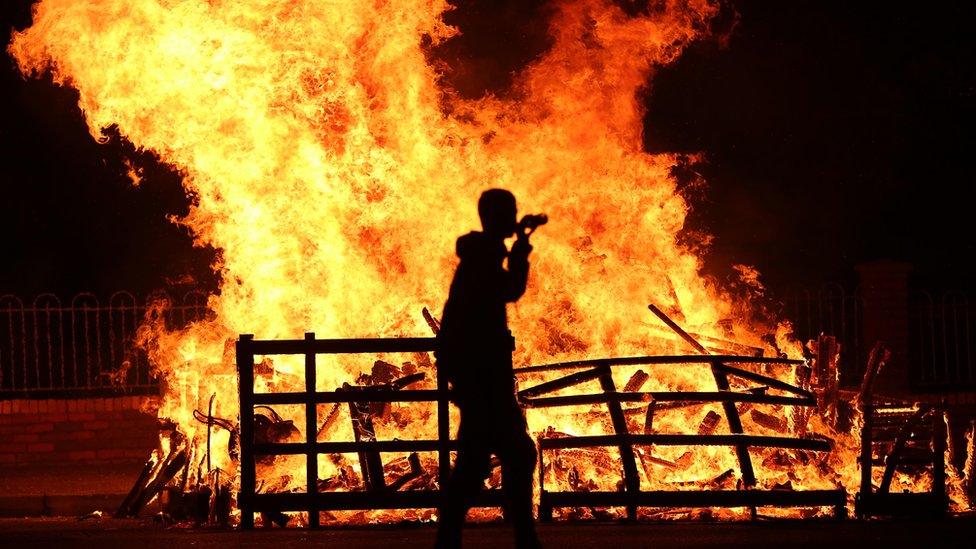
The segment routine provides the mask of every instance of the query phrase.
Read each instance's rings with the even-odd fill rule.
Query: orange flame
[[[152,359],[167,388],[159,415],[175,419],[198,445],[204,430],[191,420],[192,409],[205,409],[211,393],[218,393],[217,415],[237,417],[236,372],[228,343],[244,332],[263,338],[296,337],[308,329],[323,337],[418,335],[428,330],[418,311],[442,303],[454,265],[454,238],[478,225],[475,202],[483,188],[502,185],[516,193],[522,210],[548,212],[551,222],[536,233],[529,291],[513,309],[510,322],[518,338],[517,362],[654,352],[669,349],[653,332],[655,325],[644,306],[653,301],[681,311],[684,325],[695,332],[755,344],[773,328],[753,324],[747,307],[700,274],[701,259],[675,240],[689,210],[669,174],[676,157],[642,151],[642,105],[637,94],[658,67],[675,60],[685,46],[701,36],[718,7],[708,0],[670,0],[647,16],[630,17],[608,0],[559,1],[550,25],[553,47],[519,73],[512,98],[460,99],[442,88],[421,44],[442,42],[459,32],[442,21],[446,0],[383,2],[268,0],[43,0],[35,6],[33,27],[15,34],[9,49],[24,74],[50,73],[56,82],[75,87],[92,135],[113,124],[137,146],[154,152],[180,171],[193,204],[189,216],[178,221],[191,229],[198,243],[220,249],[221,290],[208,301],[215,317],[172,333],[148,323]],[[602,431],[600,420],[582,424],[579,415],[553,413],[529,418],[533,431],[550,427],[576,434]],[[713,389],[704,371],[651,372],[654,389]],[[320,387],[326,391],[355,378],[364,365],[335,363],[320,369]],[[260,380],[261,387],[300,381],[301,364],[276,360],[273,377]],[[707,461],[716,472],[736,466],[730,449],[706,449]],[[695,430],[703,410],[675,414],[674,431]],[[755,272],[741,267],[742,275],[754,285]],[[214,447],[227,448],[226,431]],[[788,343],[781,327],[777,342]]]

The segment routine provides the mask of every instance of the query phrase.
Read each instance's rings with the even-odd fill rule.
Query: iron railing
[[[207,315],[206,293],[191,290],[176,301],[164,292],[155,292],[141,299],[126,291],[114,292],[104,303],[92,293],[80,293],[66,302],[52,294],[41,294],[28,303],[13,295],[0,295],[0,398],[48,398],[52,396],[77,396],[101,394],[148,394],[159,390],[144,352],[135,343],[136,333],[150,305],[162,301],[168,304],[160,310],[167,327],[180,327]]]
[[[0,397],[40,398],[53,394],[81,394],[155,391],[157,387],[144,352],[133,344],[135,332],[143,321],[149,303],[165,299],[170,305],[163,312],[167,326],[177,327],[202,318],[207,314],[205,292],[191,291],[175,299],[163,292],[155,292],[141,299],[126,291],[118,291],[103,301],[93,294],[81,293],[64,302],[53,294],[41,294],[28,303],[13,295],[0,295]],[[937,297],[924,291],[910,297],[910,344],[909,367],[913,387],[920,390],[976,389],[976,361],[973,320],[976,306],[964,293],[951,292]],[[874,342],[863,340],[862,327],[863,303],[859,289],[849,290],[838,284],[827,284],[815,289],[801,288],[786,295],[784,313],[793,323],[795,335],[803,341],[814,339],[821,333],[835,336],[841,344],[841,383],[848,385],[859,384],[869,348]]]
[[[862,322],[863,304],[859,289],[851,291],[838,284],[830,283],[816,289],[800,288],[789,293],[784,301],[786,317],[793,323],[794,334],[803,342],[817,338],[821,333],[834,336],[841,347],[841,358],[839,363],[841,370],[841,384],[853,385],[858,383],[863,375],[866,354],[869,350],[864,347],[873,343],[862,341]]]
[[[973,327],[972,321],[976,307],[962,292],[949,292],[937,298],[926,292],[919,292],[912,300],[910,313],[912,362],[916,365],[912,381],[919,387],[935,389],[976,389],[976,358],[974,354]]]
[[[908,342],[908,369],[912,388],[919,391],[968,390],[976,389],[976,361],[973,319],[976,315],[976,305],[963,292],[951,291],[937,297],[922,290],[906,296],[909,309]],[[874,341],[866,341],[863,336],[864,303],[859,288],[849,290],[838,284],[826,284],[817,289],[801,288],[788,293],[784,301],[784,313],[793,323],[795,335],[802,341],[814,339],[821,333],[835,336],[841,345],[841,383],[848,386],[857,385],[863,377],[867,356]]]

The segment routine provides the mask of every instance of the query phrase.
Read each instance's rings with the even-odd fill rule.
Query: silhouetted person
[[[535,444],[528,434],[524,415],[516,400],[512,358],[514,340],[507,326],[506,304],[518,300],[525,291],[529,265],[528,256],[532,249],[527,239],[533,227],[516,223],[516,201],[511,193],[500,188],[483,192],[477,204],[484,232],[471,232],[458,238],[456,249],[460,259],[443,313],[436,354],[438,368],[443,368],[454,389],[454,400],[461,412],[457,460],[446,489],[440,513],[437,547],[460,547],[462,528],[466,514],[490,472],[491,454],[497,455],[502,464],[502,487],[507,499],[506,517],[514,524],[517,547],[539,547],[532,515],[532,483],[536,460]],[[504,241],[515,233],[519,236],[509,252]],[[503,264],[507,256],[507,271]]]

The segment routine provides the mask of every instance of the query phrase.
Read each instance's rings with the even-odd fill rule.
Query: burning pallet
[[[237,343],[237,360],[240,376],[241,402],[241,491],[238,498],[242,528],[254,527],[254,512],[277,513],[289,511],[306,511],[310,528],[319,526],[319,511],[435,508],[439,503],[439,491],[430,489],[403,490],[413,479],[429,474],[425,472],[413,477],[416,467],[407,462],[406,476],[388,485],[384,479],[392,464],[383,464],[379,454],[389,452],[436,452],[438,456],[437,472],[422,487],[444,486],[450,469],[450,452],[456,449],[456,442],[450,439],[449,410],[449,394],[446,381],[438,371],[437,389],[406,389],[416,378],[405,378],[394,384],[339,387],[336,391],[316,392],[316,354],[428,353],[434,351],[434,338],[410,338],[318,340],[310,333],[302,340],[254,340],[252,336],[243,335]],[[348,405],[354,426],[354,440],[346,442],[319,442],[314,434],[302,442],[254,443],[254,415],[243,412],[262,405],[304,404],[306,411],[306,433],[318,433],[321,429],[317,421],[316,404]],[[377,440],[372,425],[370,407],[395,402],[433,402],[437,404],[438,438],[434,440]],[[254,355],[305,355],[305,392],[254,394]],[[306,484],[304,493],[258,493],[255,463],[258,456],[306,455]],[[317,459],[320,454],[357,454],[366,489],[351,491],[332,491],[330,482],[321,483],[317,477]],[[483,494],[477,505],[489,507],[501,507],[502,495],[496,491]]]
[[[817,406],[816,396],[808,390],[737,366],[746,365],[800,365],[802,361],[754,356],[713,355],[659,311],[655,311],[673,330],[701,353],[697,355],[622,357],[527,367],[515,370],[518,375],[552,372],[570,373],[523,390],[518,395],[529,409],[587,405],[606,405],[613,434],[589,436],[561,435],[551,431],[540,438],[540,518],[548,521],[557,507],[626,507],[628,517],[636,518],[637,507],[746,507],[781,506],[830,507],[838,517],[846,512],[845,490],[759,490],[749,448],[770,448],[819,453],[830,452],[831,442],[822,438],[755,435],[744,433],[739,408],[758,405]],[[241,490],[238,500],[244,529],[254,526],[254,513],[307,512],[310,527],[317,527],[320,511],[433,508],[441,502],[437,488],[445,484],[450,468],[450,454],[458,444],[450,438],[449,404],[450,394],[446,381],[438,371],[436,389],[410,389],[407,382],[339,387],[336,391],[316,392],[316,354],[428,353],[434,350],[434,338],[316,340],[313,333],[300,340],[259,341],[245,335],[236,343],[241,395]],[[652,455],[651,446],[727,446],[735,449],[741,486],[736,487],[736,475],[732,469],[693,485],[697,491],[641,491],[637,463],[646,471],[652,466],[679,467],[678,463]],[[591,452],[594,456],[611,447],[619,451],[622,476],[618,491],[597,491],[576,473],[571,492],[547,490],[543,473],[551,463],[545,458],[552,453]],[[437,406],[437,440],[377,440],[371,421],[374,409],[394,402],[434,402]],[[716,384],[717,391],[639,391],[650,376],[641,370],[619,391],[611,374],[617,366],[658,366],[685,367],[696,364],[708,365]],[[305,392],[254,394],[254,356],[305,355]],[[254,407],[286,404],[305,404],[305,433],[313,433],[303,441],[256,442]],[[305,455],[307,484],[301,493],[257,493],[255,461],[260,457],[276,455]],[[665,410],[712,404],[720,405],[731,433],[715,434],[721,416],[714,412],[706,414],[696,434],[659,434],[653,428],[655,415]],[[355,441],[319,442],[316,435],[326,426],[317,424],[316,405],[324,403],[349,407]],[[355,489],[353,478],[317,479],[317,461],[319,454],[357,454],[363,485]],[[422,489],[403,490],[422,468],[418,462],[382,463],[382,452],[437,453],[436,474],[428,473]],[[599,382],[601,393],[551,396],[553,392],[590,381]],[[768,428],[782,428],[781,419],[754,409],[750,417]],[[503,501],[498,490],[485,490],[476,506],[500,507]],[[629,432],[627,415],[644,414],[646,424],[642,433]],[[761,385],[742,391],[731,391],[730,380]],[[386,474],[397,468],[406,480],[385,483]],[[333,491],[339,485],[347,491]]]
[[[873,393],[873,385],[890,354],[880,343],[871,352],[858,400],[863,412],[863,423],[861,431],[861,485],[856,499],[855,512],[860,517],[883,516],[943,516],[948,510],[949,501],[946,490],[945,455],[947,433],[943,407],[889,398],[877,399]],[[921,492],[891,492],[892,484],[897,472],[910,470],[917,475],[927,473],[931,478],[931,489]],[[874,472],[879,468],[883,468],[880,481],[875,483]]]
[[[650,309],[701,354],[688,356],[647,356],[588,360],[523,368],[516,373],[581,370],[519,392],[526,406],[536,408],[600,404],[607,407],[614,433],[610,435],[573,437],[567,436],[540,438],[540,520],[551,520],[555,507],[626,507],[628,518],[637,519],[637,507],[747,507],[753,510],[761,506],[832,507],[836,516],[846,515],[846,493],[843,489],[799,491],[755,489],[757,481],[748,449],[757,447],[826,452],[831,450],[830,441],[822,439],[748,435],[744,433],[737,404],[768,404],[816,407],[816,398],[811,392],[779,380],[735,367],[729,364],[770,364],[801,365],[803,361],[754,357],[711,355],[699,342],[653,305]],[[728,472],[699,486],[700,491],[641,491],[634,446],[653,446],[729,446],[735,449],[744,490],[723,490],[721,477],[730,476]],[[591,490],[552,491],[545,488],[545,455],[551,451],[613,446],[618,449],[622,463],[622,491],[600,491]],[[632,390],[642,385],[647,375],[632,377],[622,392],[617,392],[610,369],[619,366],[677,366],[703,363],[709,364],[718,392],[640,392]],[[719,416],[713,412],[707,414],[698,434],[654,434],[651,427],[654,415],[659,406],[702,405],[720,402],[731,434],[713,434]],[[622,406],[625,402],[647,403],[644,433],[630,433]],[[603,393],[547,397],[543,395],[594,380],[598,380]],[[730,376],[782,391],[789,395],[769,395],[759,391],[730,391]],[[753,410],[760,423],[772,424],[776,418]],[[646,453],[641,453],[641,462],[647,460]]]

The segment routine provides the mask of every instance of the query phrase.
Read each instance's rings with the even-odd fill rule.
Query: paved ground
[[[128,464],[98,465],[67,464],[56,467],[45,465],[26,467],[0,467],[0,517],[49,516],[78,516],[98,509],[114,511],[131,488],[143,466],[142,461]]]
[[[756,549],[770,547],[837,549],[844,547],[875,548],[976,548],[976,519],[967,518],[933,522],[885,521],[864,522],[848,521],[768,521],[752,523],[710,523],[624,524],[568,523],[541,525],[540,534],[546,547],[561,549],[652,547],[656,549],[710,547]],[[429,526],[307,530],[261,530],[250,532],[167,527],[148,521],[104,519],[80,521],[76,519],[0,519],[0,544],[4,547],[95,547],[99,549],[134,547],[145,549],[184,547],[204,548],[217,547],[268,548],[306,547],[310,544],[385,549],[431,546],[435,531]],[[466,530],[466,547],[477,548],[511,547],[510,532],[502,525],[480,525]]]
[[[42,465],[27,467],[0,468],[0,493],[7,495],[40,495],[44,493],[62,495],[82,495],[95,493],[108,494],[124,494],[129,491],[144,465],[143,460],[125,464],[95,465],[65,464],[56,466]]]

